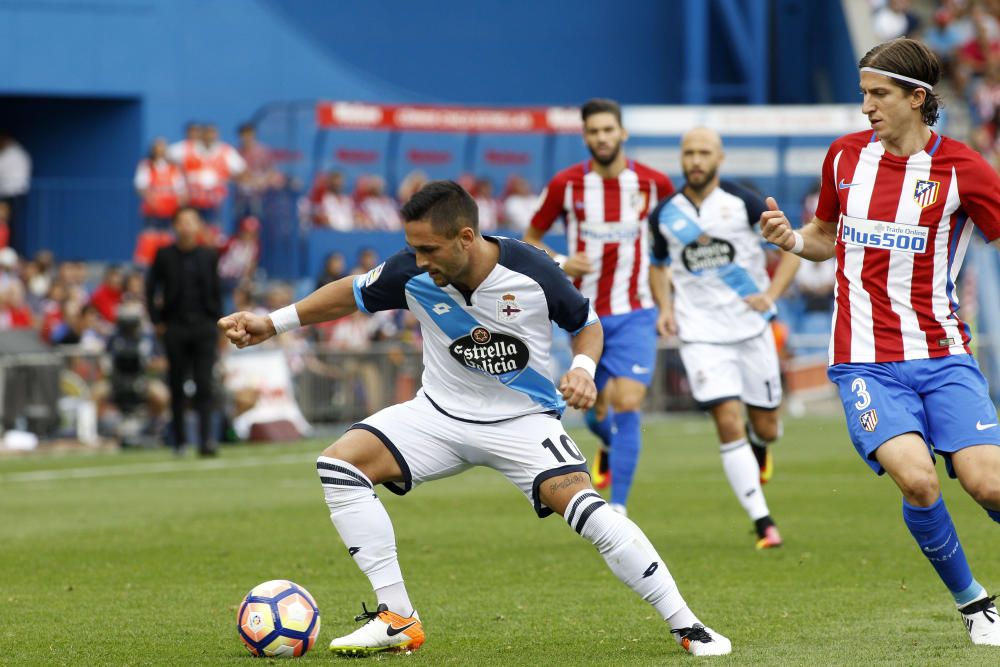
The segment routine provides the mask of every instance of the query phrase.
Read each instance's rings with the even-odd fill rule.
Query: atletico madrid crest
[[[861,415],[859,419],[862,426],[867,432],[874,432],[878,422],[877,414],[875,409],[871,409]]]
[[[632,193],[631,198],[631,203],[633,210],[640,213],[646,209],[649,201],[649,193],[640,191]]]
[[[915,186],[913,198],[915,202],[922,208],[932,205],[936,202],[938,196],[940,181],[922,180],[917,180]]]

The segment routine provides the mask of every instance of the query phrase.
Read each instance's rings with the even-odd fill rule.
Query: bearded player
[[[587,425],[603,442],[594,461],[592,475],[596,489],[611,487],[611,507],[624,513],[641,447],[640,410],[654,369],[657,338],[656,325],[657,313],[649,285],[649,246],[647,216],[659,201],[673,193],[674,187],[667,176],[626,157],[621,147],[629,136],[622,125],[620,105],[610,99],[591,99],[582,106],[583,136],[592,159],[559,172],[549,183],[523,240],[550,252],[583,295],[591,300],[604,328],[604,348],[595,378],[599,394],[595,407],[587,415]],[[566,223],[568,255],[554,253],[542,243],[543,236],[560,216]]]
[[[680,354],[695,401],[714,418],[723,470],[736,497],[754,524],[758,549],[776,548],[783,543],[761,488],[772,470],[769,464],[761,466],[753,451],[756,443],[764,453],[763,462],[770,461],[765,444],[777,440],[781,429],[779,415],[782,393],[779,362],[770,323],[776,313],[775,302],[795,275],[800,260],[797,255],[785,252],[772,281],[766,272],[766,258],[756,226],[766,205],[755,193],[719,177],[724,155],[721,137],[713,130],[702,127],[688,131],[681,141],[681,164],[685,179],[681,190],[655,208],[650,217],[654,263],[651,285],[660,310],[659,333],[679,336]]]

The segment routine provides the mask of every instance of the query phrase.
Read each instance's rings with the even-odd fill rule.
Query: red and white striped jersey
[[[542,195],[540,204],[531,221],[532,227],[545,232],[560,216],[565,219],[569,254],[585,252],[597,270],[573,281],[574,285],[591,301],[598,316],[618,315],[654,306],[649,285],[649,236],[647,216],[657,203],[674,192],[674,187],[667,176],[632,160],[615,179],[604,179],[590,168],[590,161],[573,166],[558,173],[550,182]]]
[[[955,282],[973,232],[973,223],[990,240],[1000,237],[1000,177],[977,153],[962,143],[933,133],[923,150],[906,158],[889,154],[871,131],[842,136],[831,145],[823,166],[821,190],[816,215],[820,220],[837,223],[836,260],[836,295],[829,363],[892,362],[969,353],[970,330],[957,314],[958,304]]]

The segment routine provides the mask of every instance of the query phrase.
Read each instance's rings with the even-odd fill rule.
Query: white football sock
[[[667,567],[641,530],[628,518],[613,511],[595,490],[587,489],[576,493],[568,504],[565,516],[566,522],[585,538],[594,544],[614,574],[625,584],[653,606],[665,620],[673,618],[687,607]]]
[[[700,622],[691,610],[685,605],[682,609],[677,612],[666,619],[672,630],[678,630],[691,627],[696,623]],[[675,640],[680,643],[681,639],[680,635],[674,635]]]
[[[769,510],[760,483],[760,469],[746,438],[727,443],[723,443],[720,447],[723,468],[730,485],[744,509],[753,521],[769,515]]]
[[[317,467],[332,521],[354,561],[370,581],[380,603],[385,603],[393,612],[407,616],[412,615],[413,608],[407,595],[398,561],[394,533],[391,521],[383,505],[374,492],[372,483],[359,469],[346,461],[320,456],[317,460]]]
[[[412,607],[404,582],[400,582],[381,588],[376,589],[377,602],[381,604],[384,603],[390,610],[404,617],[409,617],[415,615],[415,611]]]

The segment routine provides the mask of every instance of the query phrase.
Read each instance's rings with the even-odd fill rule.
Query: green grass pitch
[[[167,452],[84,454],[0,459],[0,665],[254,665],[234,629],[237,604],[253,585],[272,578],[289,578],[311,590],[323,614],[319,644],[303,660],[339,661],[325,649],[331,638],[352,630],[362,600],[373,602],[371,591],[330,524],[312,461],[325,442],[228,448],[218,460],[173,459]],[[644,426],[644,450],[631,501],[631,515],[660,550],[692,608],[705,622],[733,639],[733,655],[711,660],[717,665],[921,665],[998,664],[1000,649],[972,646],[948,596],[900,521],[899,495],[889,479],[876,479],[853,453],[840,419],[787,420],[785,437],[775,450],[776,471],[766,495],[786,542],[781,550],[755,552],[751,526],[724,480],[714,435],[707,418],[648,419]],[[411,665],[658,665],[696,660],[676,647],[664,622],[608,571],[595,551],[557,517],[539,521],[521,494],[495,472],[480,469],[423,486],[405,498],[379,492],[394,521],[404,575],[429,637],[423,649],[409,656],[384,656],[378,662]],[[977,579],[1000,591],[1000,529],[951,480],[944,490]],[[572,432],[585,453],[594,451],[595,438],[579,430]]]

